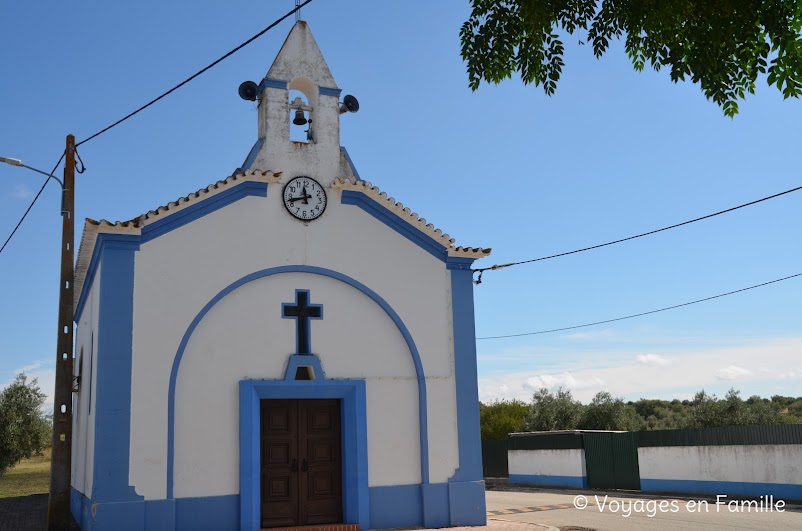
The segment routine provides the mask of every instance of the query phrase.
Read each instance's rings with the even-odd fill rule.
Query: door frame
[[[241,380],[239,384],[240,398],[240,529],[246,531],[259,531],[261,521],[260,506],[261,486],[260,431],[260,403],[262,399],[341,399],[341,406],[343,523],[358,523],[362,529],[370,529],[367,454],[367,435],[365,382],[361,380],[320,380],[298,381],[272,380]]]

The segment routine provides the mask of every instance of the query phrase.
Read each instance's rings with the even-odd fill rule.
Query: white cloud
[[[561,387],[571,390],[594,388],[604,385],[604,381],[596,377],[591,377],[584,379],[577,379],[572,373],[567,372],[560,374],[549,374],[530,377],[526,379],[522,385],[524,389],[534,392],[542,388],[546,388],[553,391]]]
[[[13,198],[22,199],[26,199],[31,197],[32,193],[30,189],[23,185],[16,185],[14,191],[9,195]]]
[[[29,373],[37,370],[45,366],[48,362],[44,360],[37,360],[14,370],[15,376],[22,372]]]
[[[651,354],[640,354],[636,356],[636,361],[637,363],[649,366],[665,366],[671,363],[673,359],[666,358],[659,355],[649,353]]]
[[[479,382],[480,400],[491,401],[498,398],[530,401],[533,393],[542,386],[553,390],[561,385],[573,392],[574,397],[586,403],[599,391],[604,390],[627,399],[650,398],[687,398],[700,389],[723,395],[734,379],[744,396],[776,394],[774,388],[780,384],[786,385],[802,378],[802,368],[799,364],[799,353],[802,348],[802,336],[758,341],[736,345],[727,344],[710,347],[706,341],[696,348],[675,348],[647,354],[642,351],[583,349],[562,346],[556,350],[540,352],[538,356],[522,351],[518,366],[510,359],[503,370],[480,372]],[[490,351],[484,355],[491,360],[494,353]]]
[[[716,378],[723,380],[734,380],[747,377],[753,375],[752,371],[739,366],[731,365],[722,369],[721,369],[716,372]]]

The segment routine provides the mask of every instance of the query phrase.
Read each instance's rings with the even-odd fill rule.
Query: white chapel
[[[357,109],[355,100],[343,97],[305,21],[296,22],[264,79],[244,91],[258,106],[258,138],[243,164],[232,176],[126,222],[86,221],[76,264],[76,375],[80,383],[74,398],[71,511],[83,530],[248,530],[316,525],[346,531],[418,526],[437,527],[486,524],[480,447],[472,263],[490,253],[489,249],[456,246],[451,238],[360,177],[339,139],[340,113]],[[289,137],[293,122],[307,127],[301,140]]]

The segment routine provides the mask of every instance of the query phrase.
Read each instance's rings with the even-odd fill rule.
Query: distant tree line
[[[51,445],[52,439],[52,423],[50,417],[42,411],[46,396],[40,389],[36,378],[29,382],[23,372],[17,376],[14,382],[9,385],[0,392],[0,475],[21,460],[42,452],[47,447]]]
[[[631,431],[694,428],[721,426],[796,424],[802,422],[802,397],[795,398],[776,395],[769,399],[753,396],[745,400],[740,397],[740,392],[732,389],[721,399],[702,390],[696,393],[692,400],[679,400],[641,399],[635,402],[613,397],[609,392],[603,391],[596,394],[589,404],[585,405],[574,399],[570,391],[560,388],[555,393],[543,388],[534,394],[531,403],[518,400],[499,400],[486,404],[480,403],[481,434],[483,439],[505,439],[510,432],[573,430],[577,429]]]

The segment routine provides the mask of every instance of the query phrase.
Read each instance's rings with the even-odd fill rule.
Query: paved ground
[[[802,508],[795,506],[782,511],[770,511],[766,503],[758,513],[759,507],[739,507],[715,503],[715,499],[699,501],[691,499],[650,496],[639,493],[603,493],[595,491],[557,491],[530,489],[526,492],[490,490],[487,493],[488,529],[495,531],[523,531],[523,527],[498,527],[505,525],[530,526],[528,530],[533,531],[532,523],[553,531],[621,531],[636,530],[657,531],[681,529],[704,531],[720,531],[737,529],[774,531],[802,529]],[[575,500],[584,508],[577,508]]]
[[[633,530],[662,531],[685,529],[697,531],[722,531],[735,529],[777,531],[802,529],[802,506],[787,507],[783,512],[769,510],[768,506],[747,508],[716,504],[714,500],[697,501],[688,498],[678,499],[668,497],[648,496],[638,493],[605,493],[594,491],[565,491],[506,487],[506,490],[488,490],[487,495],[488,525],[483,527],[465,527],[452,529],[463,531],[625,531]],[[44,529],[48,495],[44,494],[23,497],[0,499],[0,531],[40,531]]]
[[[48,497],[47,493],[22,497],[8,498],[0,499],[0,531],[40,531],[45,528]]]
[[[45,529],[46,525],[46,518],[48,499],[48,494],[38,494],[36,495],[0,499],[0,531],[41,531]],[[80,531],[80,530],[73,520],[73,531]]]

